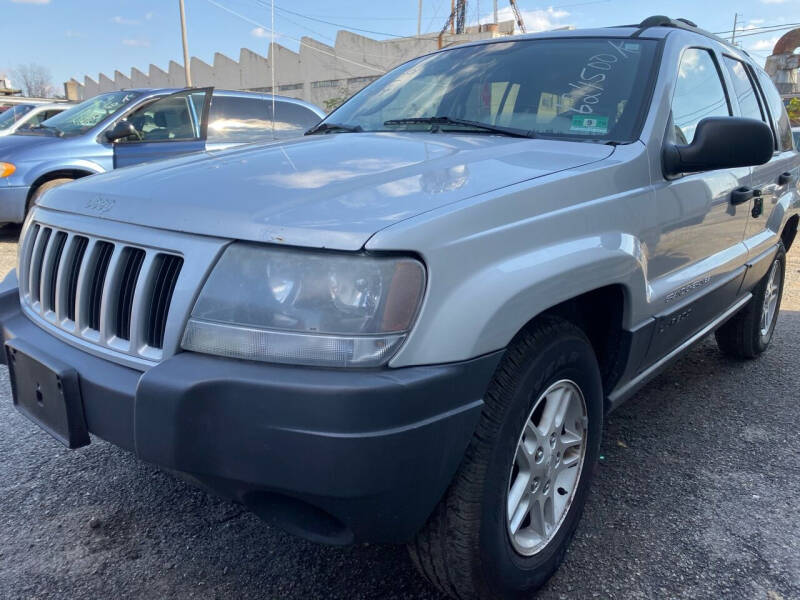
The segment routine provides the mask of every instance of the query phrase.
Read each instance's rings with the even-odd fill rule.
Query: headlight
[[[14,164],[4,162],[0,162],[0,178],[4,178],[10,176],[17,170]]]
[[[385,364],[402,344],[415,319],[425,289],[425,269],[419,261],[405,257],[379,257],[267,247],[236,242],[228,247],[208,278],[194,307],[182,341],[183,349],[224,356],[280,363],[344,367],[372,367]]]

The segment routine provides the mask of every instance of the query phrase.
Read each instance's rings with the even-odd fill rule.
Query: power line
[[[309,16],[292,10],[275,5],[275,10],[286,13],[305,19],[344,29],[384,36],[398,38],[405,38],[410,36],[354,27],[348,25],[327,20],[322,18]],[[585,1],[559,5],[550,6],[547,8],[552,10],[611,2],[611,0],[585,0]],[[264,0],[254,0],[258,4],[265,5]],[[342,18],[340,17],[330,17],[333,18]],[[350,19],[349,16],[344,19]]]
[[[285,34],[275,31],[268,27],[225,6],[220,4],[214,0],[206,0],[211,4],[237,17],[261,28],[265,31],[272,33],[279,37],[283,37],[297,42],[302,46],[306,47],[312,50],[335,58],[339,60],[383,74],[387,71],[384,69],[347,59],[336,54],[315,47],[301,40]]]
[[[743,37],[747,37],[757,35],[766,35],[770,33],[777,33],[786,30],[796,29],[796,26],[787,26],[780,28],[767,31],[752,33],[748,33],[740,34],[736,37],[740,38]]]
[[[800,22],[796,23],[793,23],[773,25],[758,27],[748,27],[736,29],[737,37],[741,37],[742,34],[747,35],[757,35],[759,31],[766,30],[762,33],[768,33],[771,31],[775,31],[800,26]],[[734,33],[732,29],[727,31],[714,32],[714,35],[721,35]]]
[[[387,54],[382,54],[374,53],[358,50],[351,50],[344,48],[338,48],[335,46],[336,40],[330,36],[322,33],[285,16],[281,16],[281,19],[301,29],[309,32],[320,38],[321,38],[330,42],[329,46],[333,48],[337,55],[345,53],[349,53],[357,56],[374,57],[383,60],[387,60]],[[421,36],[422,39],[429,39]],[[284,37],[290,37],[285,35]]]
[[[301,18],[316,22],[325,24],[343,29],[348,29],[365,33],[390,37],[401,38],[410,36],[406,36],[366,29],[359,28],[345,25],[318,18],[308,16],[301,13],[277,6],[275,6],[275,9],[281,12],[297,16]],[[260,4],[265,4],[261,0],[255,0]]]

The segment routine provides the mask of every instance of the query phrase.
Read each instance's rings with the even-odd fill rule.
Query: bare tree
[[[54,89],[52,83],[51,75],[49,69],[36,63],[22,64],[12,71],[12,75],[17,85],[21,87],[24,95],[32,97],[47,97],[51,95]]]

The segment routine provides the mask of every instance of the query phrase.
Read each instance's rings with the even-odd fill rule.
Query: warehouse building
[[[191,58],[190,65],[193,86],[199,87],[213,86],[217,88],[272,92],[272,60],[275,66],[275,90],[277,94],[298,98],[330,110],[390,69],[406,61],[445,46],[514,34],[514,21],[507,21],[492,25],[484,25],[467,28],[464,34],[431,34],[378,41],[346,30],[339,31],[333,47],[309,37],[302,37],[298,53],[278,44],[271,45],[268,57],[243,47],[237,61],[217,52],[211,65],[196,57]],[[183,66],[171,60],[165,70],[151,63],[147,73],[133,67],[127,75],[117,69],[112,75],[100,74],[96,80],[87,75],[82,83],[74,79],[63,84],[68,99],[81,100],[106,92],[129,88],[174,87],[185,87],[185,75]]]

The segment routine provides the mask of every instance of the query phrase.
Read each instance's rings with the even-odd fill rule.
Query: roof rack
[[[653,27],[666,27],[680,29],[696,33],[712,39],[729,47],[741,50],[732,45],[729,41],[719,37],[710,32],[698,27],[694,22],[684,18],[673,19],[663,15],[655,15],[645,19],[635,27],[639,27],[631,37],[638,37],[646,30]]]

